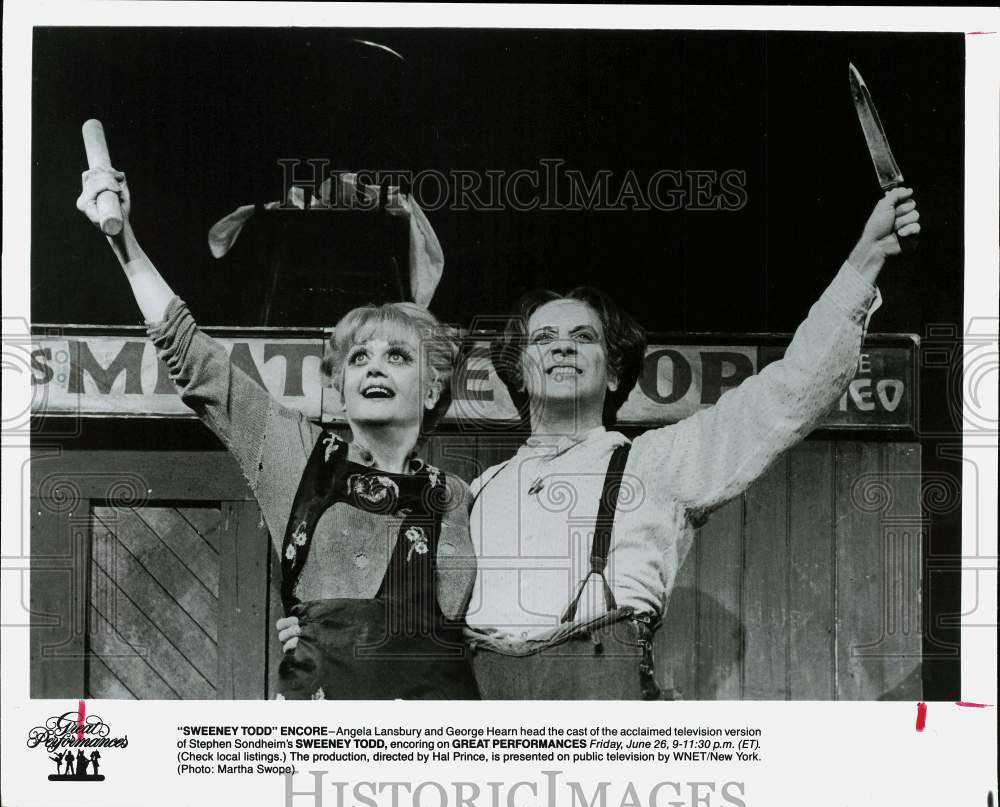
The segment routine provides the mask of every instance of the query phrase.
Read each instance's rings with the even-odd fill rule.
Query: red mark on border
[[[997,33],[994,31],[974,31],[970,32],[967,32],[967,35],[991,35]]]
[[[917,712],[915,728],[917,732],[921,732],[925,729],[927,710],[927,705],[923,702],[919,702],[917,705]]]
[[[85,706],[85,701],[81,699],[78,703],[77,731],[76,732],[78,740],[84,740],[84,725],[86,713]]]
[[[987,704],[963,701],[956,701],[955,705],[962,707],[971,708],[988,708],[992,705]]]

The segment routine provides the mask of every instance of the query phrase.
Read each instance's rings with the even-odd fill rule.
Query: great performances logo
[[[123,749],[128,747],[127,735],[113,736],[110,725],[96,714],[86,715],[85,702],[81,700],[77,710],[50,717],[44,723],[29,730],[27,740],[28,748],[43,747],[56,767],[56,773],[48,776],[49,781],[105,781],[105,776],[100,772],[103,766],[101,751],[112,748]]]

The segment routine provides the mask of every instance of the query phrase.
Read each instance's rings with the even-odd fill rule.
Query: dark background
[[[846,64],[852,60],[865,76],[906,179],[915,187],[927,230],[915,261],[888,269],[880,280],[888,304],[872,322],[872,331],[922,332],[925,322],[958,322],[962,269],[963,44],[959,35],[847,35],[772,33],[517,31],[393,31],[142,29],[39,29],[34,43],[32,313],[34,321],[135,324],[138,312],[108,250],[73,206],[85,161],[79,128],[88,116],[103,120],[114,164],[127,172],[134,199],[133,224],[147,251],[204,324],[247,325],[245,266],[208,255],[207,228],[239,204],[280,198],[279,158],[327,157],[343,168],[536,169],[540,158],[560,158],[589,177],[600,168],[613,171],[616,185],[630,167],[642,178],[661,168],[746,171],[747,205],[739,212],[433,212],[430,217],[445,250],[447,271],[431,308],[444,319],[466,325],[471,313],[500,313],[525,288],[592,282],[607,288],[650,330],[792,331],[846,256],[880,193],[849,95]],[[407,63],[362,53],[344,39],[353,35],[385,43],[405,56]]]
[[[79,125],[90,116],[103,120],[114,165],[127,171],[134,199],[133,224],[149,255],[203,324],[255,325],[262,285],[258,254],[245,244],[219,262],[207,252],[207,228],[239,204],[276,199],[283,193],[277,158],[329,157],[338,168],[537,169],[541,158],[560,158],[589,178],[599,169],[647,177],[658,169],[745,170],[747,205],[739,211],[603,212],[437,211],[429,214],[447,256],[445,274],[431,307],[442,319],[468,326],[474,314],[501,314],[524,289],[593,283],[607,289],[651,331],[791,332],[845,259],[880,192],[851,102],[846,67],[852,61],[865,77],[906,180],[915,187],[924,226],[919,253],[889,265],[879,280],[886,302],[872,321],[871,332],[912,332],[953,350],[962,332],[964,51],[962,35],[694,32],[233,29],[36,29],[33,56],[32,320],[51,323],[137,324],[140,314],[104,240],[74,208],[85,160]],[[957,574],[947,569],[960,553],[959,509],[933,514],[926,554],[940,569],[925,573],[925,698],[958,696],[957,627],[940,626],[941,615],[958,612]],[[920,422],[925,474],[958,473],[958,462],[938,459],[938,447],[958,441],[945,368],[921,367]],[[406,61],[349,43],[350,36],[385,43]]]

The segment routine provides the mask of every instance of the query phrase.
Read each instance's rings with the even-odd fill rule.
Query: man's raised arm
[[[695,522],[746,489],[783,452],[809,435],[839,398],[854,375],[869,313],[877,293],[874,284],[887,258],[901,252],[897,236],[915,235],[921,230],[911,190],[902,188],[888,192],[876,205],[855,248],[834,279],[800,325],[783,358],[723,395],[714,406],[700,411],[677,424],[646,433],[635,440],[630,470],[652,481],[650,492],[655,496],[658,491],[680,502]]]

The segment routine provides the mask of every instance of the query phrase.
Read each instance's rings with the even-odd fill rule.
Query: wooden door
[[[38,459],[33,463],[32,576],[32,695],[36,697],[173,699],[266,698],[270,554],[268,536],[258,509],[230,456],[215,452],[87,452],[69,452],[58,458]]]

